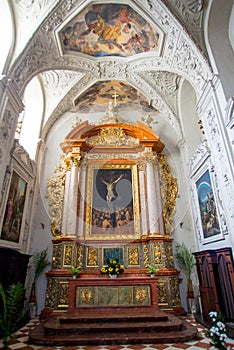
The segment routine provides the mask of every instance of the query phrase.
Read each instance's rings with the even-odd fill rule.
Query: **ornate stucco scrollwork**
[[[158,153],[158,159],[160,166],[160,174],[161,192],[163,207],[163,216],[165,227],[166,234],[171,235],[173,232],[174,228],[174,224],[173,217],[175,212],[176,200],[176,199],[178,195],[178,187],[176,178],[174,178],[170,172],[170,167],[167,163],[166,159],[166,155],[162,153]]]
[[[56,167],[54,173],[50,179],[48,180],[47,187],[47,196],[49,200],[49,212],[51,216],[51,231],[54,236],[58,236],[61,235],[61,226],[63,206],[64,188],[64,181],[66,169],[66,166],[64,162],[64,158],[63,154],[60,158],[59,164]]]

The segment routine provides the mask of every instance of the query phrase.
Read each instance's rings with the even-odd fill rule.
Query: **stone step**
[[[105,319],[105,321],[102,319],[92,319],[92,322],[87,322],[91,320],[85,319],[85,322],[82,322],[82,318],[77,318],[78,322],[70,322],[72,323],[64,322],[66,323],[60,321],[64,319],[54,318],[49,320],[44,323],[44,328],[45,334],[49,334],[53,335],[70,334],[76,333],[83,334],[91,332],[94,333],[106,333],[108,328],[108,332],[120,332],[121,334],[125,332],[147,332],[180,331],[182,328],[182,321],[178,318],[172,315],[169,315],[166,321],[153,320],[146,317],[140,320],[140,322],[138,318],[122,318],[122,323],[120,321],[121,319],[116,317]]]
[[[100,322],[104,323],[117,322],[127,322],[132,321],[141,323],[144,322],[164,322],[168,321],[168,316],[165,312],[161,311],[152,311],[144,312],[136,310],[135,311],[131,309],[129,312],[124,311],[124,312],[120,309],[110,311],[100,310],[98,312],[93,310],[84,310],[74,313],[66,313],[66,315],[58,317],[61,324],[67,324],[78,323],[76,324],[85,323],[96,323]]]
[[[94,345],[101,345],[108,344],[106,345],[127,344],[141,344],[174,343],[185,342],[197,338],[198,334],[197,329],[185,321],[182,321],[182,326],[180,330],[172,331],[164,330],[166,331],[144,331],[140,332],[121,330],[121,332],[116,331],[106,328],[105,332],[89,332],[85,334],[79,332],[72,334],[59,334],[53,335],[45,333],[44,323],[42,322],[30,332],[29,337],[30,341],[38,345],[51,346]]]

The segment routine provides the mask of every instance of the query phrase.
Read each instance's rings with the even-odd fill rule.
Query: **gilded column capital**
[[[66,171],[70,171],[71,169],[71,163],[70,156],[68,159],[67,157],[64,161],[64,162],[66,166]]]
[[[137,167],[139,171],[143,171],[145,169],[146,163],[145,159],[141,160],[137,162]]]
[[[81,161],[81,155],[77,155],[79,156],[71,156],[70,158],[70,162],[71,166],[80,167]]]
[[[147,156],[149,157],[145,157],[145,161],[146,165],[151,166],[152,166],[152,167],[157,165],[156,156]]]

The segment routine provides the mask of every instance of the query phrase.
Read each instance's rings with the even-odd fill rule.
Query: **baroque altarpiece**
[[[84,122],[73,129],[61,144],[63,154],[60,161],[48,183],[48,194],[51,219],[51,229],[54,236],[53,243],[53,258],[52,269],[47,273],[48,281],[46,297],[46,308],[54,310],[67,310],[69,305],[69,283],[72,265],[81,266],[82,272],[77,283],[84,278],[90,278],[97,279],[101,277],[100,270],[106,263],[106,258],[117,258],[126,267],[122,278],[147,277],[147,265],[151,264],[159,268],[156,278],[159,308],[176,313],[182,313],[183,309],[180,304],[179,283],[179,272],[174,266],[172,246],[173,220],[175,209],[177,193],[177,181],[172,175],[163,150],[164,145],[152,129],[140,122],[133,124],[126,124],[110,118],[101,124],[91,124]]]

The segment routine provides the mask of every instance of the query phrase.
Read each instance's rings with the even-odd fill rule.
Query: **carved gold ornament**
[[[89,303],[92,298],[92,292],[90,290],[86,289],[84,290],[83,290],[81,294],[81,298],[82,302],[87,303]]]
[[[124,131],[120,128],[114,128],[112,127],[108,128],[102,128],[98,136],[91,138],[87,141],[91,144],[94,145],[111,146],[115,146],[130,145],[138,143],[138,142],[139,141],[132,137],[126,135]]]
[[[137,247],[129,247],[128,249],[129,261],[129,265],[139,265],[139,248]]]
[[[48,181],[47,186],[47,196],[49,200],[49,211],[51,218],[51,230],[53,235],[56,236],[60,235],[61,230],[62,212],[63,208],[64,188],[64,181],[66,170],[66,165],[64,162],[64,156],[63,154],[60,158],[60,162],[59,163],[56,167],[52,176]]]
[[[170,172],[170,167],[167,162],[166,159],[166,155],[162,153],[158,154],[158,159],[160,166],[160,173],[161,191],[163,207],[163,216],[165,227],[166,234],[170,235],[173,233],[174,227],[174,223],[173,219],[175,211],[176,203],[176,199],[178,195],[178,187],[176,178],[173,177]]]
[[[143,303],[145,300],[147,296],[147,294],[145,290],[146,289],[137,289],[136,292],[136,297],[135,295],[136,300],[140,303]]]
[[[89,247],[87,249],[87,266],[91,266],[92,267],[94,266],[98,266],[98,250],[97,248]]]

